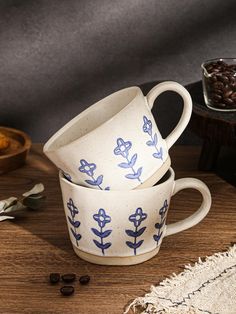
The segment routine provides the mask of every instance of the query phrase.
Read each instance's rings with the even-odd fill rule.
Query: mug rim
[[[70,120],[55,133],[52,135],[44,145],[43,150],[44,153],[51,153],[59,151],[63,149],[66,147],[70,146],[77,142],[85,140],[88,137],[99,129],[105,126],[111,122],[117,115],[126,110],[128,106],[129,108],[133,102],[137,97],[141,95],[144,97],[142,90],[137,86],[132,86],[125,88],[114,92],[114,93],[110,94],[98,101],[94,103],[80,113]],[[116,95],[129,91],[130,90],[136,90],[136,92],[134,96],[128,104],[127,104],[120,110],[113,115],[107,120],[102,123],[95,128],[78,138],[70,142],[55,149],[51,148],[51,147],[55,142],[62,135],[76,123],[77,123],[82,119],[89,113],[93,111],[95,108],[99,106],[99,104],[110,98],[112,98]]]
[[[149,191],[157,189],[159,187],[166,185],[168,182],[176,180],[175,179],[175,173],[172,167],[170,167],[160,180],[169,172],[170,174],[169,176],[165,181],[158,184],[154,185],[150,187],[146,187],[141,189],[123,190],[108,190],[110,191],[104,190],[92,189],[92,188],[80,185],[72,182],[65,178],[61,169],[59,171],[59,178],[60,182],[65,182],[66,185],[71,186],[73,190],[77,190],[78,189],[87,191],[91,191],[91,193],[110,193],[112,192],[113,194],[130,193],[141,193],[149,190]]]
[[[224,57],[220,58],[215,58],[206,60],[201,63],[201,67],[203,71],[209,75],[208,71],[207,71],[205,66],[209,63],[214,62],[220,61],[229,60],[236,62],[236,58]]]

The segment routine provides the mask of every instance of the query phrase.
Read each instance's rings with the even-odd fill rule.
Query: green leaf
[[[5,200],[0,201],[0,213],[5,212],[5,209],[15,204],[16,204],[17,200],[17,198],[15,197],[11,197]]]
[[[14,217],[8,216],[0,216],[0,222],[6,220],[10,219],[14,219]]]
[[[42,195],[41,195],[37,197],[27,197],[22,200],[23,205],[29,208],[33,209],[37,209],[41,207],[46,197]]]
[[[25,209],[25,206],[19,201],[17,201],[16,204],[13,205],[8,207],[4,210],[4,213],[9,213],[24,209]]]
[[[36,184],[30,191],[24,193],[23,196],[26,197],[39,194],[43,192],[44,190],[44,185],[42,183],[38,183],[40,184]]]

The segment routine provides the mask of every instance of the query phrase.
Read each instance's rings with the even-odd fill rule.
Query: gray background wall
[[[0,124],[23,129],[31,135],[34,141],[44,141],[66,122],[91,104],[116,90],[133,85],[149,86],[147,82],[160,81],[168,79],[175,80],[183,84],[187,84],[201,79],[200,65],[203,60],[218,57],[229,57],[236,56],[236,4],[235,0],[125,0],[47,0],[43,1],[33,0],[0,0]],[[164,133],[177,121],[180,110],[177,105],[181,103],[178,97],[161,95],[159,120]],[[188,144],[196,142],[195,137],[187,130],[179,142]]]

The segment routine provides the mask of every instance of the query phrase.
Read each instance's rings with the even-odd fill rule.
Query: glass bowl
[[[220,58],[206,61],[201,65],[202,71],[202,77],[204,98],[206,105],[210,108],[214,110],[221,111],[236,111],[236,58]]]

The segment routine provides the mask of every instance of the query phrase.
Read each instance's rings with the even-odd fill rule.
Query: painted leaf
[[[135,244],[134,245],[135,250],[136,249],[140,247],[144,241],[145,240],[140,240],[140,241]]]
[[[126,241],[127,246],[133,249],[135,248],[134,245],[135,244],[129,241]]]
[[[153,143],[155,147],[157,144],[157,134],[155,133]]]
[[[143,227],[136,232],[136,237],[138,237],[142,235],[146,228],[147,227]]]
[[[160,240],[162,236],[162,232],[158,235],[154,235],[153,237],[156,242],[160,242],[158,241]]]
[[[129,163],[121,162],[123,163],[118,164],[119,167],[124,168],[130,168],[130,167]]]
[[[104,244],[103,244],[102,248],[104,249],[108,249],[111,245],[111,244],[112,243],[108,242]]]
[[[71,231],[76,240],[80,240],[81,239],[81,235],[76,233],[71,227],[70,229]]]
[[[158,159],[162,159],[162,154],[161,156],[160,152],[156,153],[153,153],[153,157],[157,158]]]
[[[94,239],[93,241],[98,248],[103,249],[103,244],[102,244],[96,240]]]
[[[73,224],[75,228],[78,228],[80,226],[80,222],[78,221],[74,221],[74,224]]]
[[[137,237],[136,232],[132,230],[125,230],[126,234],[131,237]]]
[[[161,229],[162,228],[164,223],[163,222],[161,223],[156,223],[155,226],[156,229]]]
[[[162,159],[163,155],[163,153],[162,146],[158,152],[153,154],[153,157],[160,159]]]
[[[129,163],[129,166],[132,167],[135,165],[137,158],[137,153],[133,155]]]
[[[126,178],[131,179],[136,179],[140,176],[136,173],[134,174],[129,174],[125,175]]]
[[[141,175],[142,171],[142,167],[140,167],[137,171],[138,177]]]
[[[111,234],[112,230],[107,230],[101,233],[101,238],[103,238],[107,237]]]
[[[101,235],[100,231],[96,230],[98,229],[92,228],[91,229],[96,236],[101,237]]]
[[[32,195],[36,195],[43,192],[44,190],[44,185],[41,183],[37,184],[30,190],[31,191],[26,192],[23,194],[21,194],[25,197],[32,196]]]
[[[76,240],[80,240],[82,236],[79,234],[78,234],[75,236]]]
[[[95,181],[89,180],[85,180],[85,182],[93,186],[96,186],[97,184],[97,182]]]
[[[150,140],[145,143],[149,146],[153,146],[154,145],[152,141]]]
[[[97,178],[96,183],[96,185],[101,185],[101,184],[103,180],[103,175],[101,175]]]

